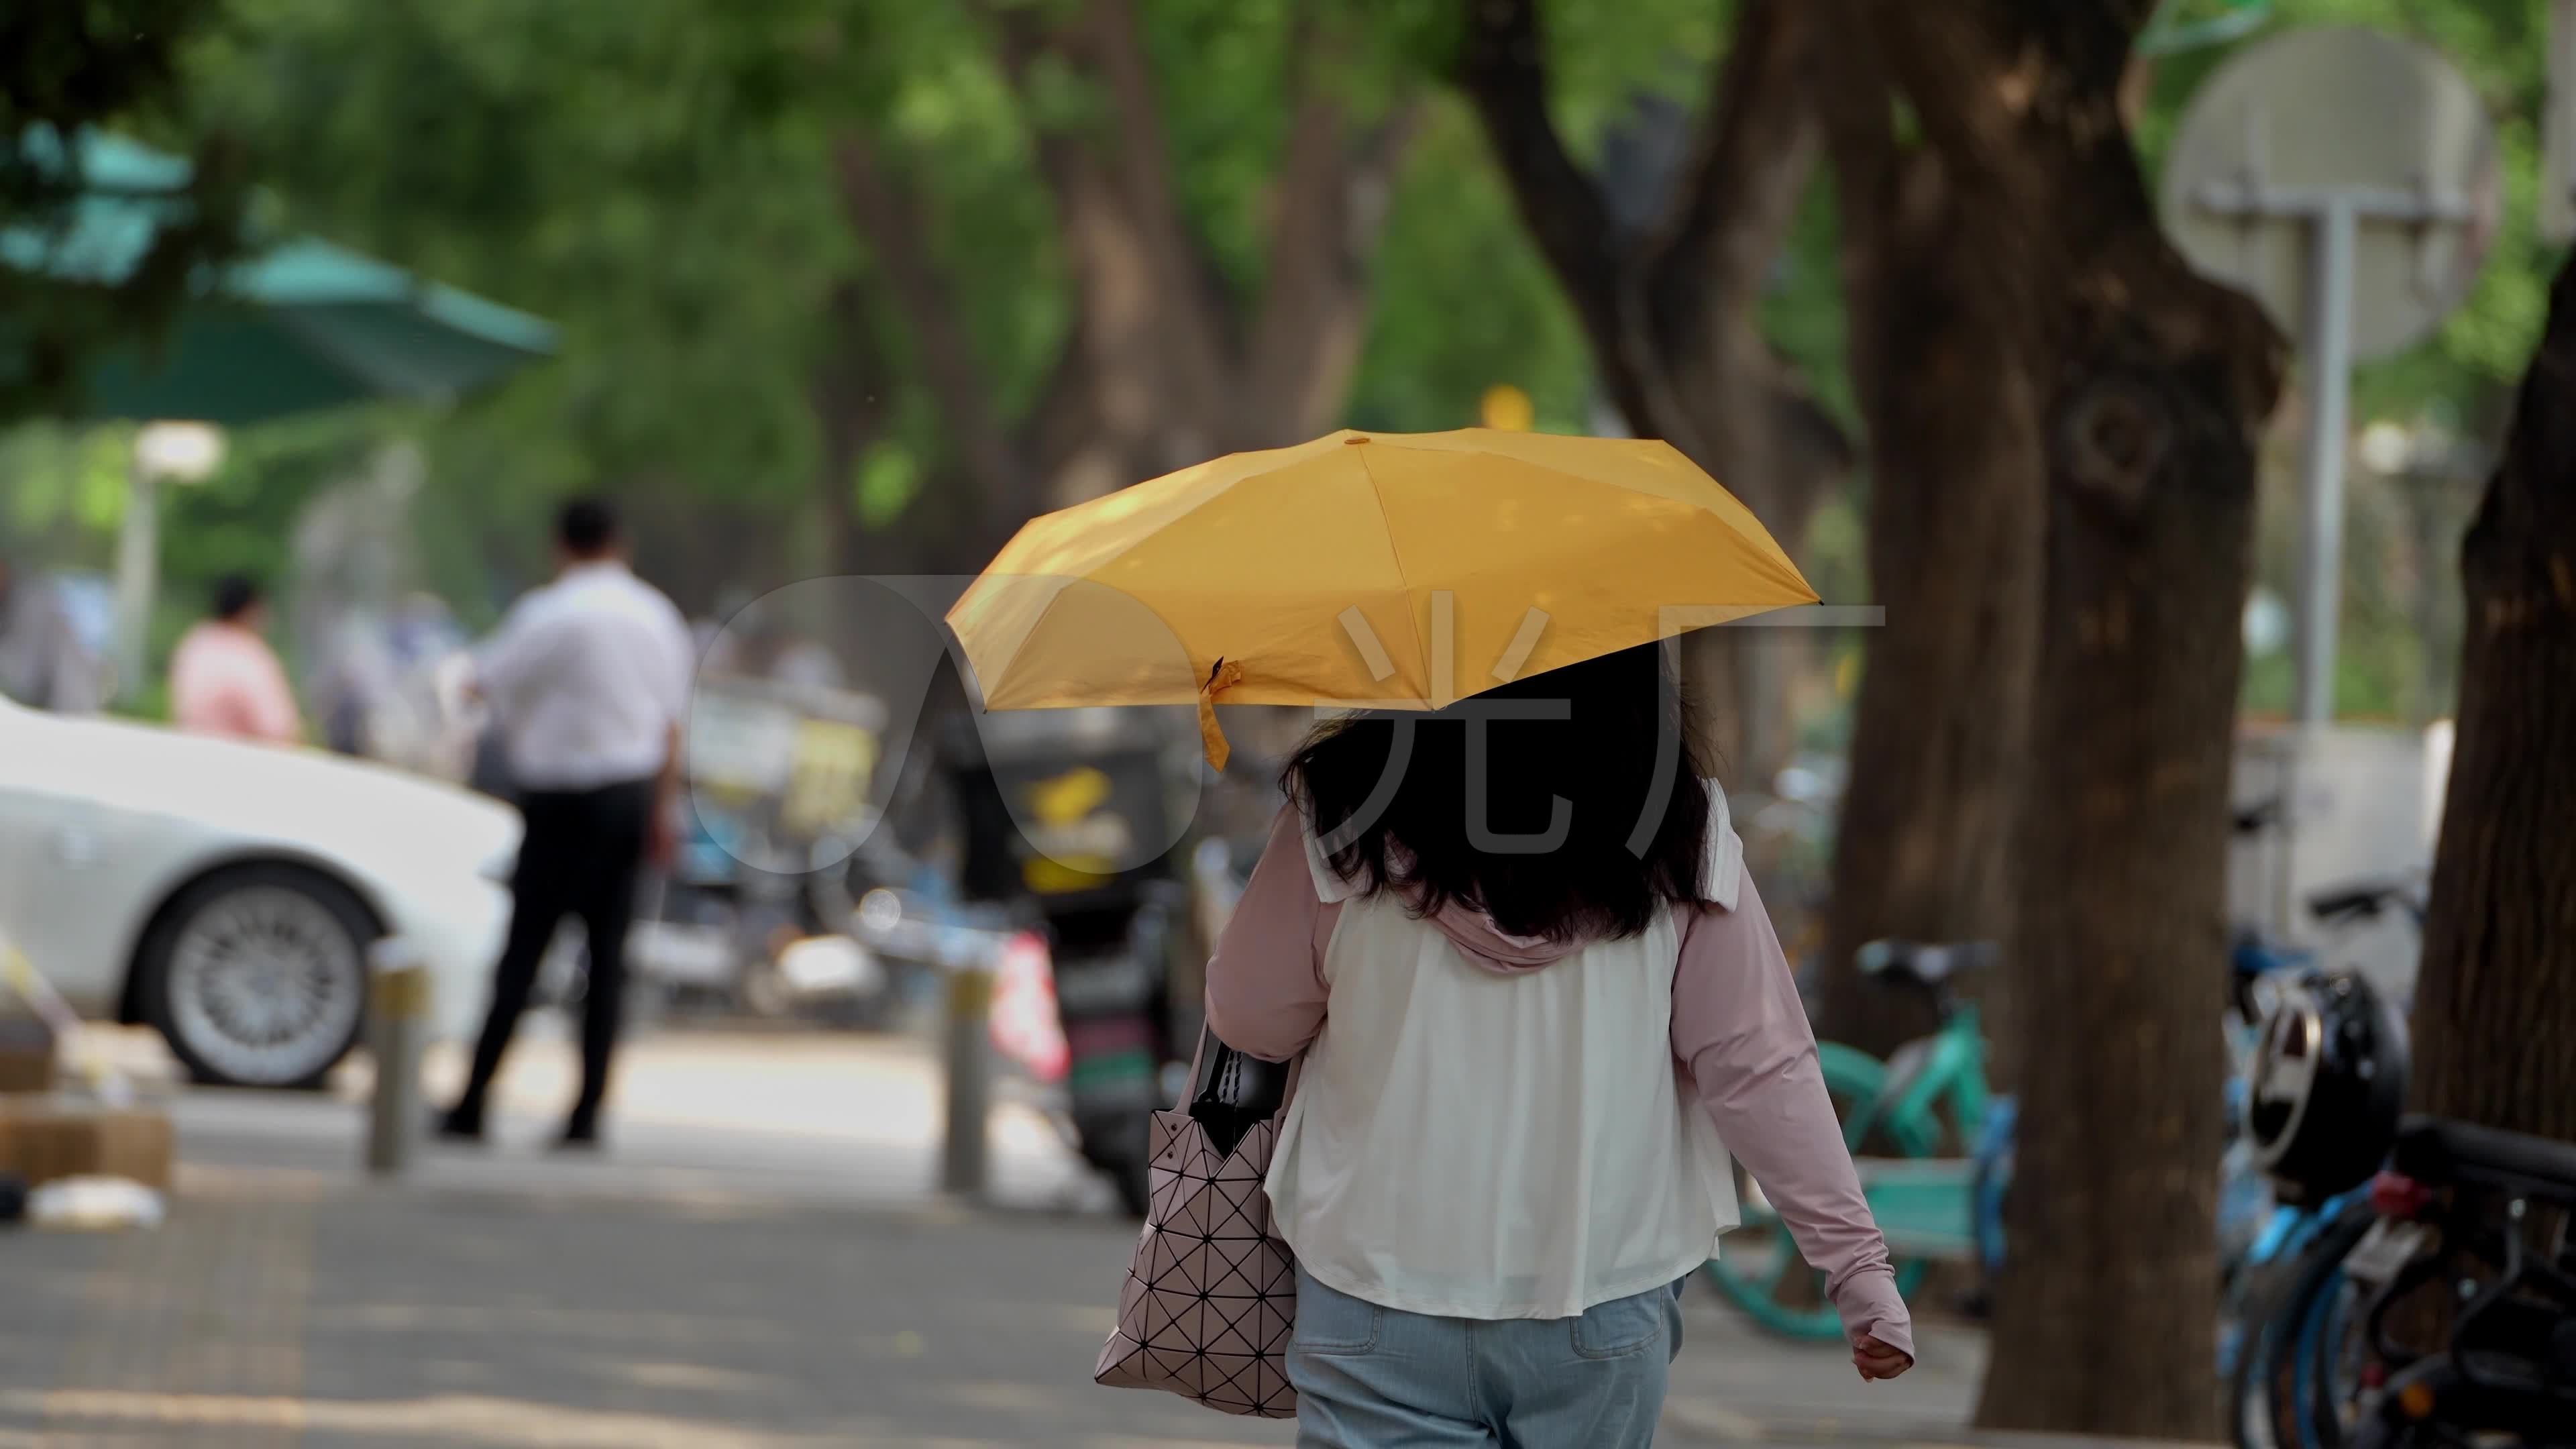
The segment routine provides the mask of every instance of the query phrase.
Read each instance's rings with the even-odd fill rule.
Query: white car
[[[398,936],[433,973],[433,1031],[451,1038],[472,1029],[508,917],[507,874],[518,844],[520,820],[507,806],[451,785],[312,750],[238,743],[122,721],[46,715],[0,699],[0,929],[73,1007],[96,1018],[153,1024],[200,1080],[272,1087],[315,1083],[362,1034],[372,943]]]

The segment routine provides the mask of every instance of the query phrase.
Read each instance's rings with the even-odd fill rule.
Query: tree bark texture
[[[1799,0],[1747,0],[1718,69],[1699,138],[1663,215],[1642,228],[1622,227],[1599,183],[1571,154],[1552,120],[1541,0],[1462,0],[1467,29],[1455,70],[1527,226],[1583,326],[1604,385],[1634,433],[1668,441],[1728,487],[1795,554],[1815,506],[1850,471],[1850,444],[1760,332],[1756,306],[1764,274],[1777,255],[1813,166],[1818,129],[1806,89],[1812,26]],[[1790,744],[1777,641],[1749,642],[1727,630],[1692,647],[1695,671],[1725,683],[1737,722],[1717,743],[1735,785],[1766,791]]]
[[[2006,969],[2019,1043],[2022,1109],[2003,1275],[1979,1420],[1985,1427],[2186,1439],[2215,1432],[2213,1225],[2221,1124],[2224,851],[2242,606],[2250,568],[2256,429],[2278,394],[2281,342],[2250,301],[2197,277],[2164,240],[2120,111],[2130,46],[2153,0],[1981,0],[1938,6],[1871,0],[1874,38],[1934,150],[2009,259],[2000,319],[2032,319],[2046,457],[2037,673],[2013,861],[2016,907]]]
[[[1885,610],[1884,625],[1868,634],[1835,849],[1822,964],[1825,1028],[1833,1038],[1881,1055],[1937,1026],[1930,1001],[1865,980],[1852,963],[1861,944],[1882,937],[1919,941],[2001,940],[2010,928],[2009,850],[2025,757],[2040,595],[2044,456],[2035,318],[2010,315],[2009,242],[1929,147],[1903,145],[1893,133],[1891,82],[1872,45],[1863,6],[1828,5],[1843,41],[1818,55],[1818,84],[1841,211],[1850,350],[1869,437],[1868,561],[1873,600]],[[2003,1057],[2015,1039],[1995,981],[1965,983],[1985,1003],[1987,1029]],[[2012,1077],[2000,1059],[1991,1068],[2000,1085]]]
[[[2439,838],[2414,1015],[2413,1097],[2420,1110],[2563,1140],[2576,1139],[2576,926],[2576,264],[2569,264],[2554,282],[2547,331],[2523,381],[2506,446],[2461,551],[2467,613],[2455,750]]]

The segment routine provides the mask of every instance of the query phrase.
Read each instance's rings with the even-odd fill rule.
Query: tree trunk
[[[2153,0],[1980,0],[1936,7],[1877,0],[1876,42],[1993,256],[2008,258],[2000,319],[2031,319],[2046,456],[2039,656],[2014,853],[2016,909],[2005,974],[2018,1029],[2022,1108],[2007,1223],[2012,1249],[2000,1288],[1979,1424],[1994,1428],[2193,1439],[2215,1431],[2213,1222],[2221,1124],[2224,854],[2242,603],[2249,580],[2256,428],[2277,395],[2280,341],[2249,301],[2197,277],[2164,240],[2121,115],[2128,49]]]
[[[2546,332],[2524,379],[2507,445],[2461,551],[2467,618],[2455,751],[2440,834],[2414,1014],[2413,1098],[2420,1110],[2576,1142],[2576,930],[2576,627],[2576,262],[2555,280]]]
[[[1071,319],[1058,362],[1029,417],[1004,417],[994,379],[972,348],[947,280],[922,240],[932,232],[897,157],[881,156],[878,132],[855,128],[835,142],[835,178],[848,222],[868,251],[977,504],[965,529],[948,537],[978,565],[1025,519],[1225,452],[1302,441],[1337,421],[1358,363],[1367,307],[1367,264],[1385,212],[1385,195],[1413,129],[1410,103],[1356,126],[1333,79],[1331,27],[1313,18],[1299,28],[1281,62],[1293,69],[1297,100],[1274,178],[1274,222],[1260,283],[1241,299],[1225,284],[1185,212],[1134,0],[1083,0],[1063,6],[975,5],[1002,70],[1024,101],[1038,171],[1051,197],[1066,267]],[[1056,92],[1066,71],[1095,84],[1104,103],[1094,125],[1065,122]]]
[[[1736,494],[1794,555],[1816,505],[1850,471],[1850,443],[1806,393],[1759,330],[1756,301],[1812,169],[1817,129],[1806,91],[1812,26],[1794,0],[1754,0],[1744,6],[1715,80],[1701,135],[1660,215],[1642,227],[1622,223],[1621,210],[1569,152],[1552,120],[1540,0],[1464,0],[1465,37],[1455,69],[1528,228],[1582,324],[1603,383],[1634,435],[1667,440]],[[1692,645],[1693,678],[1717,698],[1716,743],[1732,785],[1766,792],[1790,745],[1780,641],[1741,640],[1728,631]]]
[[[887,533],[869,529],[858,514],[857,467],[881,431],[885,418],[883,363],[858,282],[846,280],[834,289],[825,309],[832,322],[833,346],[809,378],[808,397],[819,441],[814,503],[819,533],[816,544],[821,572],[828,575],[904,572],[904,562]]]
[[[1869,983],[1853,965],[1859,946],[1881,937],[1920,941],[2002,940],[2010,928],[2009,856],[2036,664],[2044,461],[2030,319],[2006,325],[2012,295],[1993,269],[2004,260],[1934,153],[1900,148],[1889,127],[1888,81],[1860,25],[1825,59],[1820,80],[1842,214],[1851,350],[1869,435],[1868,559],[1873,599],[1886,614],[1868,638],[1835,848],[1822,968],[1825,1026],[1832,1038],[1881,1055],[1937,1026],[1931,1002]],[[1986,1007],[1987,1032],[1999,1049],[1989,1073],[2003,1083],[2013,1034],[1996,981],[1966,983]]]
[[[853,130],[834,146],[835,184],[845,216],[870,253],[882,287],[903,319],[919,370],[948,427],[949,443],[980,483],[984,499],[997,513],[1025,517],[1037,510],[1038,485],[995,400],[990,379],[974,349],[946,280],[925,246],[929,231],[912,194],[882,160],[872,138]]]
[[[2214,1431],[2215,1190],[2221,1142],[2224,860],[2241,604],[2250,571],[2254,424],[2229,394],[2226,356],[2174,354],[2134,321],[2107,314],[2053,393],[2041,655],[2017,857],[2019,900],[2006,977],[2019,1028],[2020,1138],[2007,1218],[2010,1243],[1979,1423],[1989,1427],[2187,1438]],[[2180,307],[2196,281],[2175,277],[2163,289]],[[2138,428],[2155,440],[2140,453],[2132,450]]]

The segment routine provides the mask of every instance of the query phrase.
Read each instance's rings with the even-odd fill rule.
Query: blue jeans
[[[1323,1286],[1299,1269],[1296,1320],[1285,1368],[1298,1393],[1299,1449],[1443,1449],[1447,1446],[1507,1446],[1511,1449],[1650,1449],[1667,1387],[1668,1368],[1683,1341],[1678,1284],[1601,1304],[1572,1319],[1474,1320],[1428,1316],[1375,1305]]]

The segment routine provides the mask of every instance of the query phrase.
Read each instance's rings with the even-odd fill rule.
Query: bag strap
[[[1180,1098],[1174,1105],[1173,1110],[1187,1112],[1198,1084],[1200,1067],[1211,1042],[1224,1046],[1214,1035],[1212,1027],[1203,1023],[1201,1035],[1190,1061],[1190,1067],[1182,1085]],[[1280,1113],[1284,1114],[1293,1101],[1301,1081],[1307,1053],[1301,1052],[1291,1064],[1282,1089]]]
[[[1216,1040],[1212,1028],[1203,1022],[1201,1034],[1192,1056],[1188,1072],[1183,1080],[1179,1100],[1173,1105],[1173,1110],[1184,1112],[1188,1110],[1196,1090],[1200,1069],[1210,1042]]]

